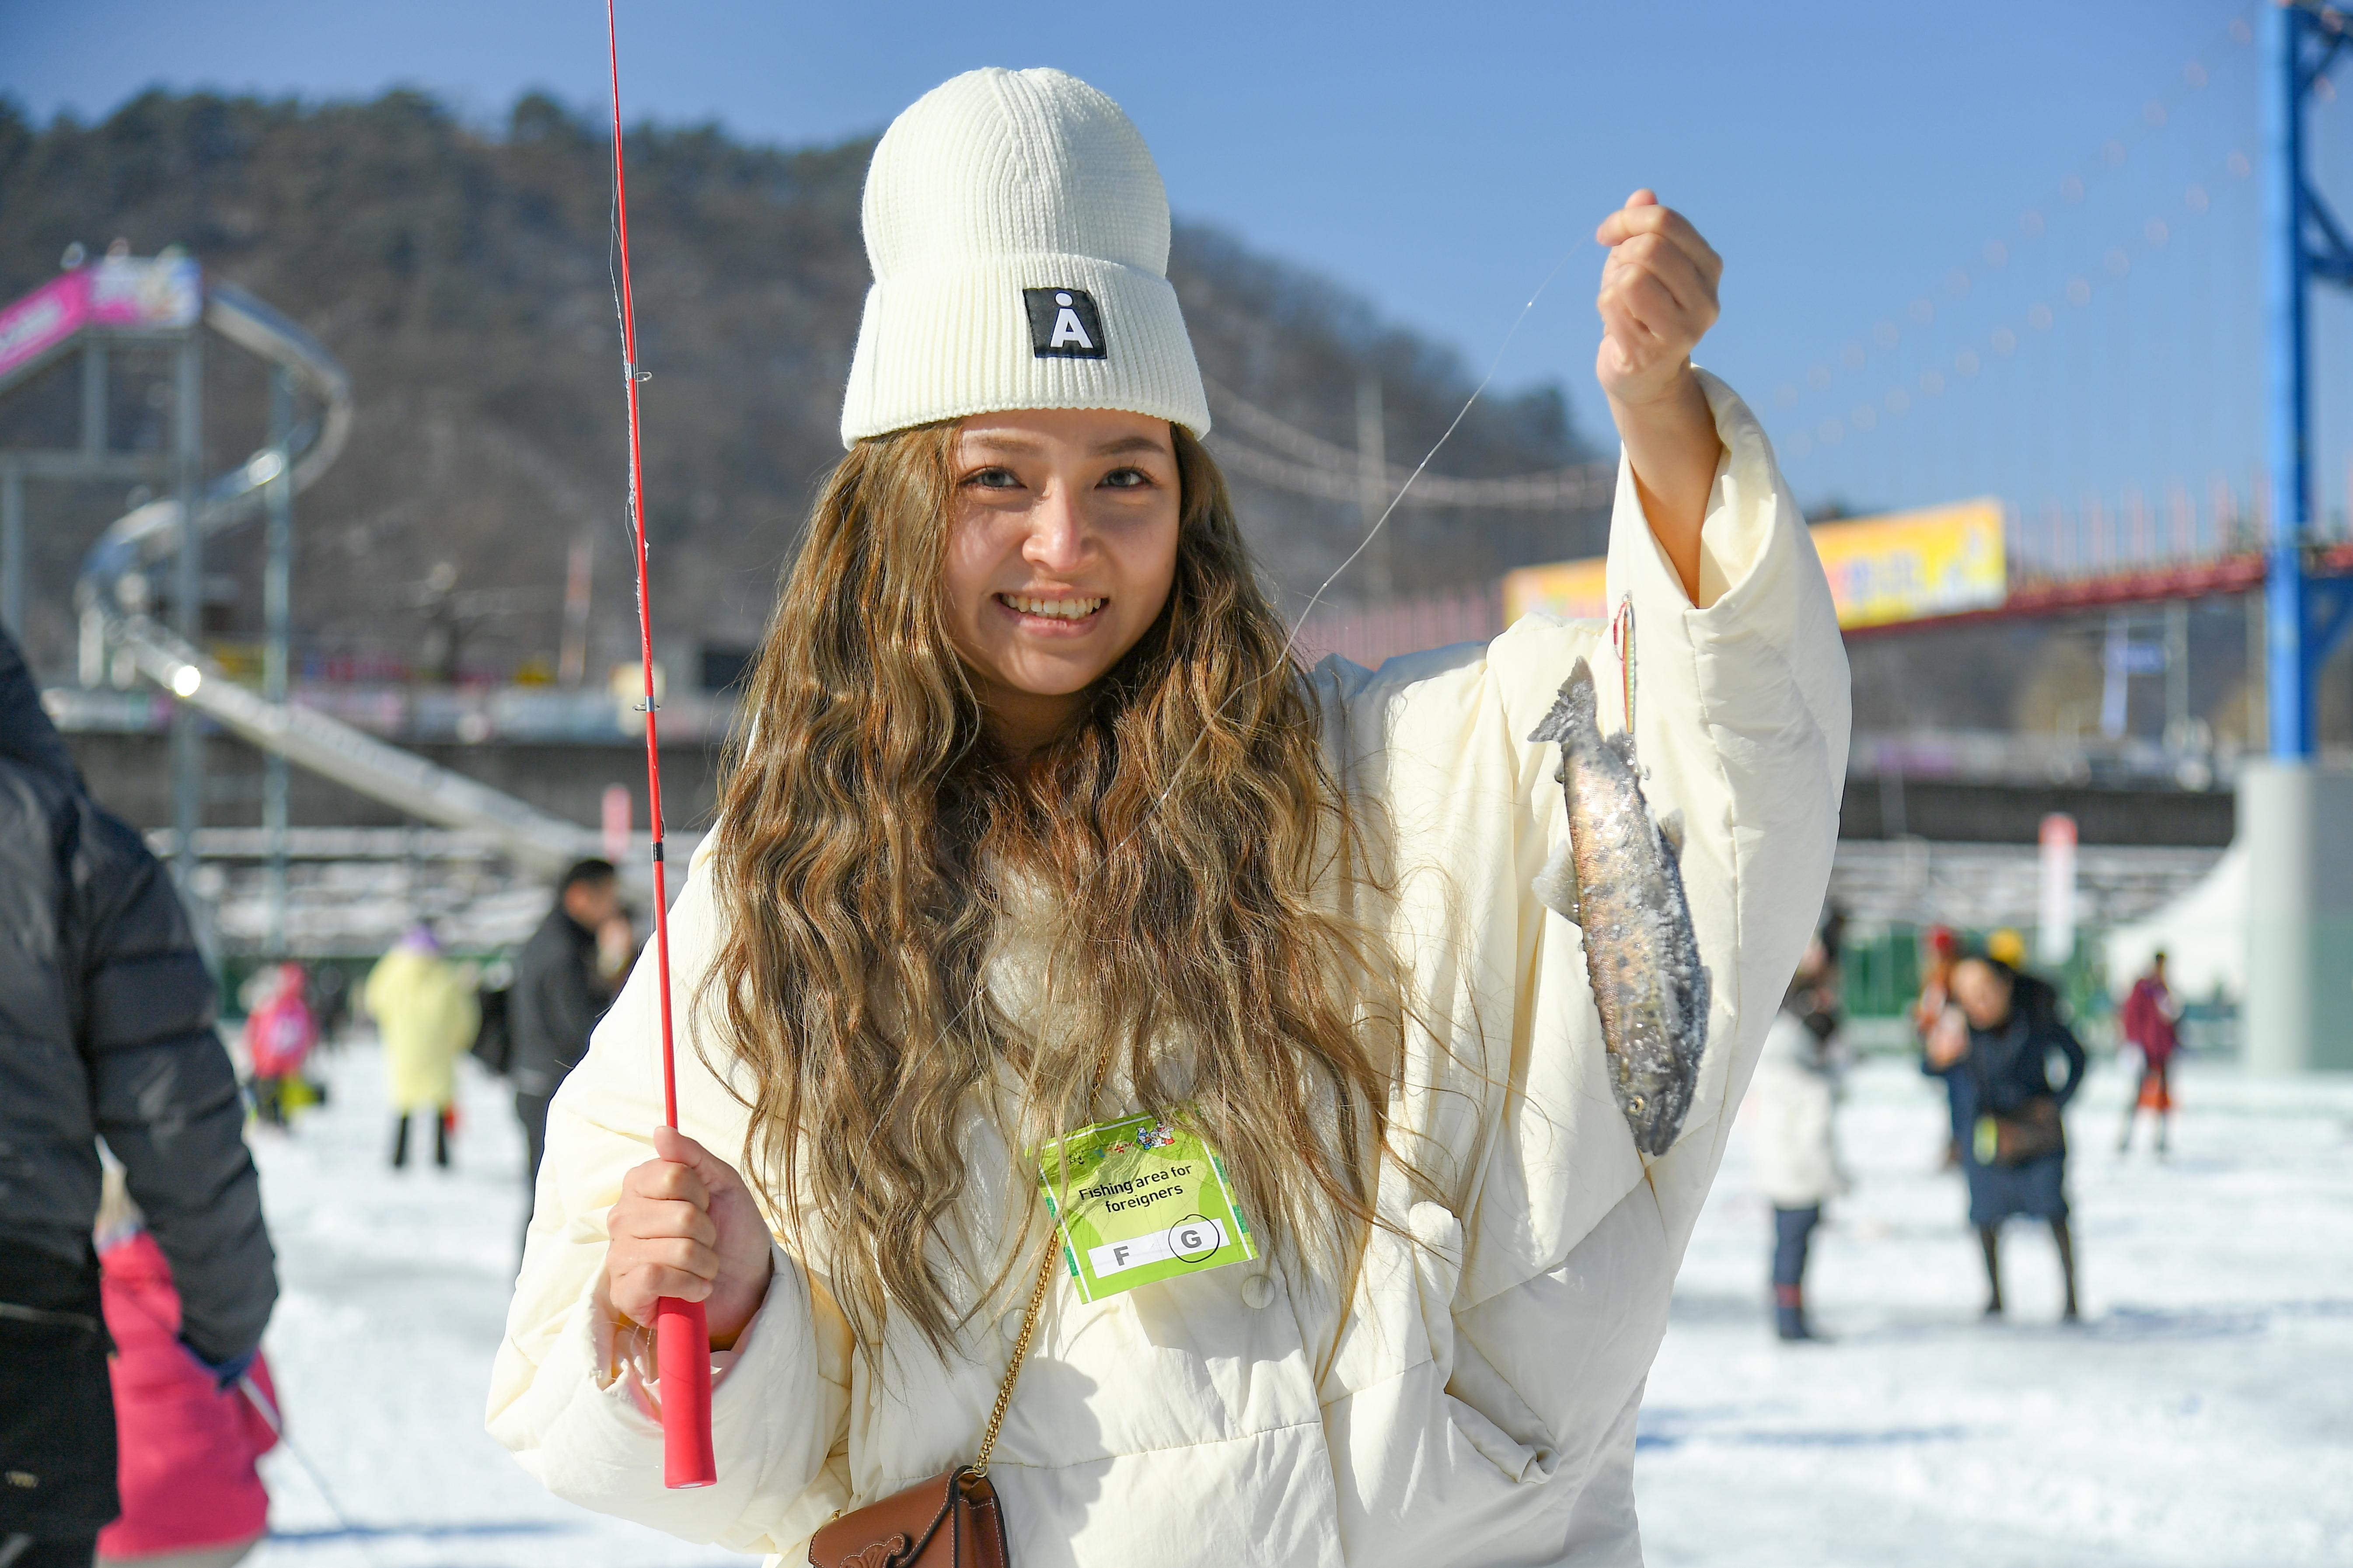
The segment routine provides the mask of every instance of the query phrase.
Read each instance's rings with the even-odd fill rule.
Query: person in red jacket
[[[2127,1102],[2117,1152],[2127,1152],[2138,1111],[2148,1110],[2157,1118],[2156,1152],[2161,1159],[2168,1152],[2169,1120],[2173,1106],[2169,1089],[2169,1064],[2179,1048],[2178,1026],[2179,1006],[2171,996],[2166,979],[2167,954],[2161,949],[2153,955],[2149,972],[2137,979],[2120,1010],[2120,1031],[2126,1041],[2138,1049],[2143,1062],[2137,1093]]]
[[[269,1497],[255,1466],[278,1439],[255,1399],[277,1403],[267,1363],[258,1353],[244,1378],[225,1392],[180,1342],[181,1305],[164,1254],[141,1224],[117,1173],[110,1171],[98,1237],[104,1322],[116,1348],[109,1367],[118,1434],[118,1479],[122,1513],[98,1536],[97,1568],[225,1568],[245,1557],[266,1533]]]
[[[261,994],[247,1022],[244,1041],[250,1063],[249,1087],[258,1118],[280,1129],[289,1127],[293,1108],[290,1089],[300,1084],[301,1069],[318,1035],[306,998],[307,982],[301,965],[291,963],[275,966],[259,987]]]

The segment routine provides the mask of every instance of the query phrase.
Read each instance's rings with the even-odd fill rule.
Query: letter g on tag
[[[1176,1223],[1166,1234],[1169,1255],[1176,1259],[1188,1263],[1203,1261],[1215,1253],[1224,1241],[1222,1226],[1197,1213]]]

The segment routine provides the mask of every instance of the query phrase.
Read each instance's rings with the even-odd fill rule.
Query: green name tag
[[[1050,1211],[1060,1226],[1070,1270],[1083,1300],[1092,1301],[1148,1284],[1257,1258],[1250,1232],[1230,1192],[1220,1161],[1200,1138],[1155,1115],[1142,1115],[1089,1127],[1042,1146],[1038,1157],[1039,1176]]]

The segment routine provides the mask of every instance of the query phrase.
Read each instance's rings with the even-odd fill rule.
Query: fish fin
[[[1657,824],[1662,837],[1678,863],[1683,858],[1685,840],[1685,825],[1683,814],[1680,806],[1669,810],[1658,817]]]
[[[1573,924],[1579,924],[1581,905],[1570,841],[1565,837],[1553,851],[1542,868],[1532,880],[1531,889],[1539,902]]]
[[[1550,710],[1528,738],[1531,743],[1565,742],[1580,728],[1598,724],[1598,700],[1593,678],[1588,661],[1580,656],[1558,690]]]
[[[1631,769],[1639,771],[1640,767],[1636,753],[1634,738],[1630,731],[1619,731],[1606,737],[1602,743],[1613,752]]]

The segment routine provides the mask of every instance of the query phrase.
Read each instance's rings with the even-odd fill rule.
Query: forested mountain
[[[0,100],[0,300],[51,277],[69,243],[96,252],[119,237],[142,255],[175,244],[310,327],[350,369],[359,402],[355,434],[341,462],[298,503],[297,621],[306,648],[374,654],[407,665],[501,675],[554,654],[567,551],[584,536],[598,540],[591,671],[630,655],[635,636],[623,554],[623,425],[608,246],[609,144],[587,118],[532,95],[491,134],[414,92],[323,105],[151,92],[90,127],[62,118],[42,128]],[[646,394],[647,509],[667,658],[756,635],[815,480],[838,458],[838,407],[869,275],[856,217],[871,139],[802,150],[745,145],[716,128],[647,126],[630,133],[632,224]],[[1179,222],[1171,268],[1207,374],[1253,403],[1333,443],[1354,446],[1359,375],[1380,374],[1391,458],[1418,458],[1466,396],[1471,380],[1452,351],[1391,325],[1346,291],[1216,230]],[[1397,581],[1419,588],[1481,581],[1508,564],[1590,550],[1599,535],[1589,514],[1400,512],[1393,552]],[[70,668],[69,589],[79,555],[125,500],[118,490],[33,486],[34,658],[53,675]],[[1475,479],[1556,468],[1587,456],[1556,387],[1482,400],[1437,468]],[[1267,570],[1294,597],[1314,587],[1355,542],[1355,509],[1236,480],[1241,510]],[[263,378],[252,361],[216,340],[207,358],[208,471],[218,472],[260,444]],[[73,377],[60,371],[0,405],[0,446],[57,439],[69,426]],[[216,544],[208,562],[239,586],[226,615],[232,631],[259,625],[255,530]],[[117,392],[117,439],[165,443],[169,388],[127,378]]]

